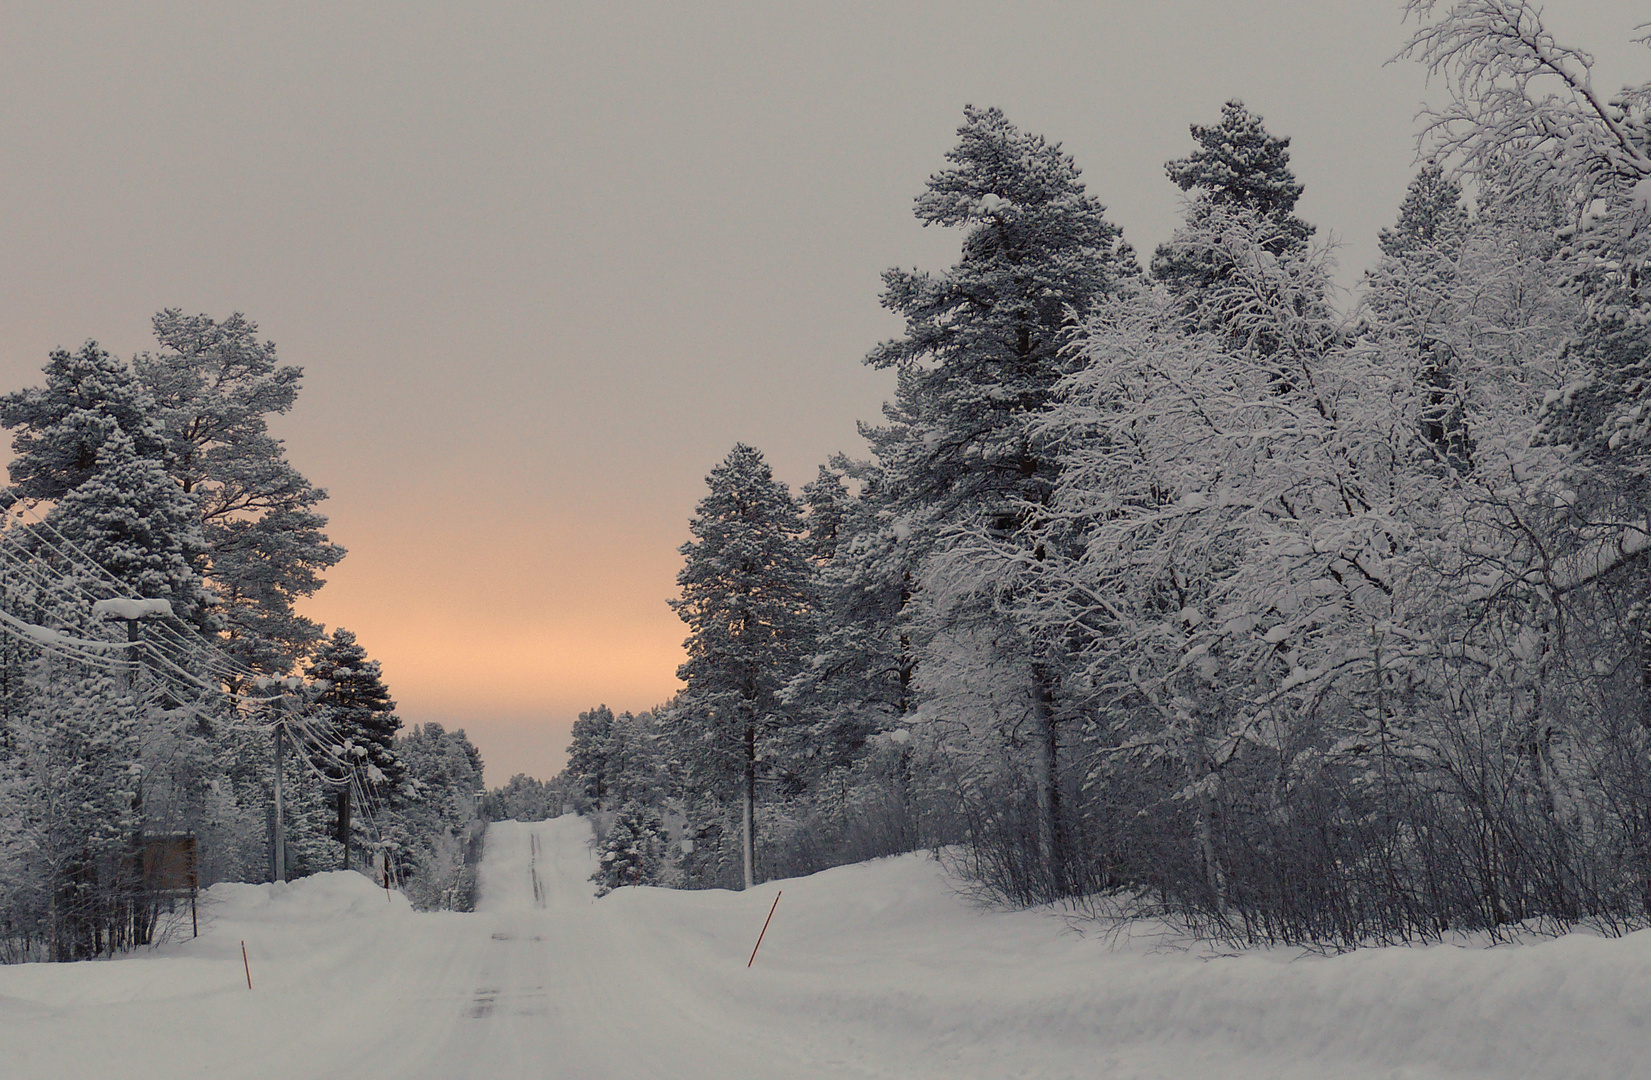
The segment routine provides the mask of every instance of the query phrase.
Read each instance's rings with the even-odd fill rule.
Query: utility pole
[[[171,604],[164,599],[115,597],[94,601],[91,608],[91,618],[99,620],[118,619],[126,622],[127,654],[117,674],[117,688],[120,693],[128,696],[134,708],[139,708],[144,686],[144,663],[140,649],[141,638],[140,619],[172,616]],[[129,842],[133,877],[125,885],[125,910],[121,917],[132,944],[146,941],[151,928],[144,912],[145,870],[145,837],[143,821],[143,784],[140,778],[130,804],[135,824]]]
[[[138,684],[138,667],[140,663],[137,645],[140,639],[139,622],[134,618],[125,619],[127,630],[127,639],[129,647],[127,652],[128,664],[122,670],[119,688],[121,692],[135,692]]]
[[[282,686],[287,692],[262,698],[262,702],[274,704],[277,710],[273,726],[274,879],[280,882],[286,882],[284,760],[286,726],[293,711],[292,696],[301,687],[301,680],[294,678],[280,680],[260,676],[253,681],[253,686],[263,691]]]

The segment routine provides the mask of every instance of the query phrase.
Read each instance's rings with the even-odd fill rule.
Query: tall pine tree
[[[282,442],[269,434],[267,417],[287,413],[296,400],[302,369],[278,364],[274,343],[257,339],[258,326],[239,312],[222,321],[169,309],[154,316],[153,324],[160,351],[136,356],[133,366],[163,425],[172,452],[171,472],[184,491],[196,496],[210,553],[209,582],[218,596],[230,652],[253,669],[270,674],[284,674],[321,636],[321,626],[294,611],[294,602],[315,592],[322,584],[322,574],[341,559],[345,552],[325,535],[326,518],[314,509],[327,496],[287,462]]]
[[[370,660],[352,632],[340,627],[324,640],[306,669],[307,678],[320,688],[314,704],[320,717],[331,725],[334,737],[326,740],[329,744],[343,743],[343,755],[349,767],[341,765],[331,754],[315,754],[314,763],[335,785],[337,840],[345,846],[344,859],[348,865],[351,830],[351,788],[380,793],[388,804],[394,804],[406,772],[395,750],[396,734],[401,727],[378,661]]]
[[[943,551],[955,537],[988,533],[1036,562],[1050,554],[1028,539],[1059,477],[1059,464],[1029,423],[1048,405],[1052,387],[1070,365],[1065,349],[1074,328],[1099,298],[1139,275],[1134,255],[1096,197],[1087,194],[1075,162],[1057,144],[1019,130],[999,110],[968,107],[947,168],[933,175],[915,210],[923,224],[965,228],[960,261],[943,275],[890,269],[885,275],[884,306],[906,318],[906,334],[873,350],[865,362],[897,371],[896,399],[884,408],[886,426],[863,429],[882,468],[900,555],[916,561]],[[1040,856],[1051,869],[1060,863],[1059,748],[1061,645],[1023,641],[1014,646],[1026,682],[1026,714],[1010,722],[1010,740],[1033,743]],[[997,618],[992,600],[966,595],[929,607],[928,635],[984,626]],[[915,564],[881,576],[908,598]]]
[[[737,795],[742,805],[742,865],[745,888],[755,885],[755,807],[759,762],[779,750],[778,738],[785,724],[779,693],[808,649],[810,566],[797,504],[785,484],[776,480],[760,452],[742,442],[706,477],[709,488],[689,526],[693,538],[680,549],[686,560],[678,579],[682,595],[669,603],[691,630],[685,644],[688,658],[677,671],[686,686],[677,700],[677,722],[694,725],[700,731],[698,770],[718,794]]]

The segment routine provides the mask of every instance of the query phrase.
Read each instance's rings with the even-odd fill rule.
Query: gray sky
[[[739,439],[763,448],[782,477],[799,485],[832,450],[861,451],[854,421],[874,418],[893,381],[858,361],[900,324],[877,306],[880,272],[891,264],[939,269],[955,260],[958,236],[917,226],[910,204],[952,143],[964,103],[1001,106],[1019,127],[1062,141],[1136,249],[1146,255],[1174,229],[1180,198],[1161,165],[1190,151],[1187,124],[1214,121],[1225,98],[1240,97],[1291,144],[1304,217],[1341,240],[1344,284],[1368,264],[1413,172],[1413,118],[1426,90],[1414,64],[1384,65],[1409,36],[1397,5],[1373,0],[1117,3],[683,4],[149,3],[0,3],[0,265],[0,390],[35,384],[49,349],[93,338],[125,356],[150,346],[149,317],[164,306],[221,317],[243,310],[307,376],[297,410],[277,425],[297,466],[330,491],[331,536],[351,551],[307,611],[353,631],[382,663],[404,720],[465,726],[488,760],[488,782],[558,770],[573,715],[596,703],[643,709],[671,694],[684,629],[666,606],[705,472]],[[1554,0],[1546,20],[1562,40],[1595,49],[1604,87],[1646,78],[1646,52],[1626,43],[1644,8],[1621,0]]]

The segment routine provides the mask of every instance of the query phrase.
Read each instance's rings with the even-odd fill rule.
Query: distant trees
[[[487,821],[517,820],[522,821],[539,821],[558,816],[567,798],[559,781],[542,781],[524,774],[516,774],[505,784],[489,791],[483,802],[483,814]]]
[[[563,774],[575,794],[599,812],[639,799],[650,804],[659,801],[659,734],[656,716],[646,712],[636,716],[627,711],[616,717],[606,705],[580,713],[572,728],[568,762]],[[559,801],[551,814],[560,813]]]

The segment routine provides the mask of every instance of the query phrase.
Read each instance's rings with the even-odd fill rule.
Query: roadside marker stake
[[[774,902],[754,947],[750,958],[748,961],[748,969],[753,965],[755,956],[768,927],[781,896],[783,896],[783,890],[780,890],[776,895]]]
[[[252,990],[252,981],[250,975],[250,969],[244,939],[241,942],[241,949],[243,956],[243,963],[245,968],[248,990]]]

